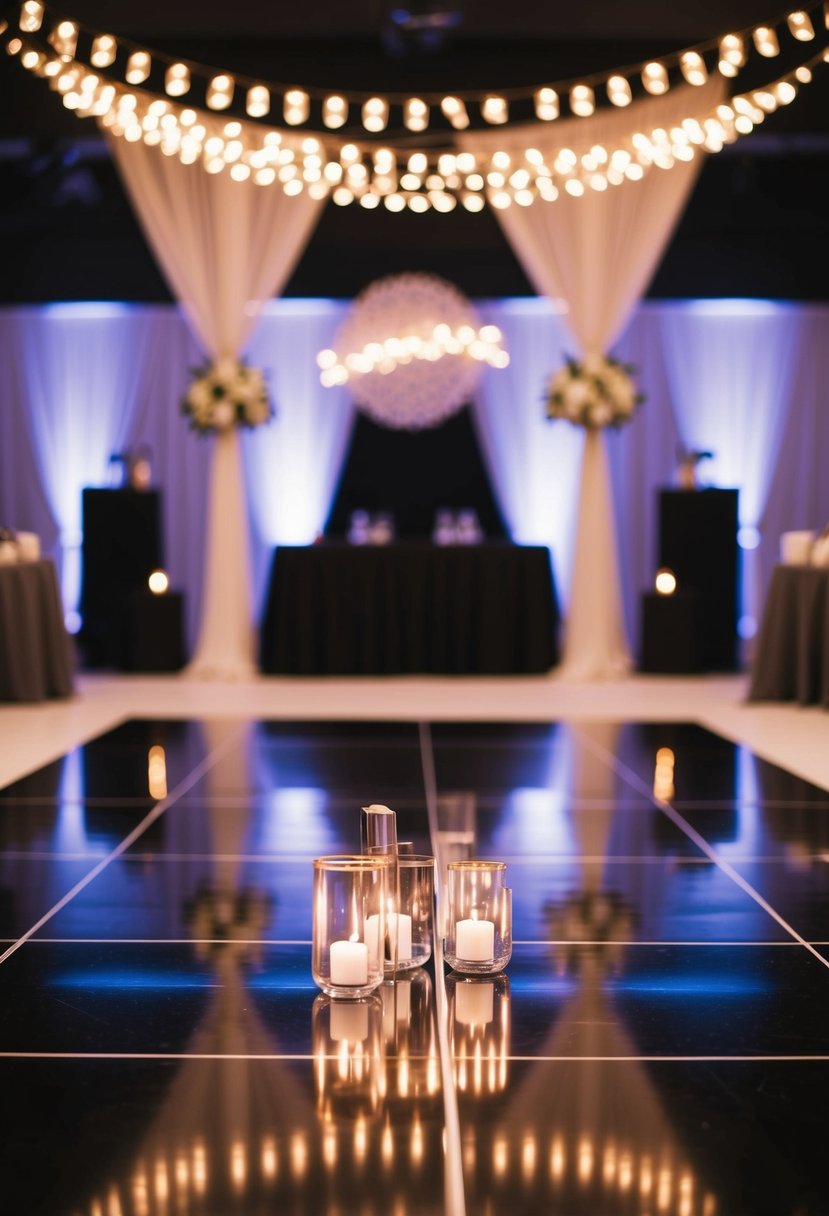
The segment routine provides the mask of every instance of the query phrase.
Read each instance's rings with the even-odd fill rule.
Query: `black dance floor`
[[[695,725],[195,722],[134,720],[0,791],[0,1133],[3,1163],[0,1211],[18,1216],[406,1216],[444,1212],[454,1216],[828,1216],[829,1179],[823,1161],[829,1125],[829,794]],[[330,1008],[310,974],[312,858],[359,848],[359,807],[384,802],[398,812],[398,835],[440,858],[474,856],[506,860],[514,904],[514,952],[507,970],[482,991],[477,1015],[461,1017],[454,976],[430,966],[378,991],[353,1041],[366,1044],[359,1068],[326,1038]]]

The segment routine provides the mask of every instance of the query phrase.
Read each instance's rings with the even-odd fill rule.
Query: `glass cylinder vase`
[[[491,974],[502,970],[508,964],[512,951],[512,911],[511,890],[505,885],[506,863],[498,861],[467,860],[450,863],[447,870],[446,912],[444,954],[447,962],[455,971],[475,975]]]
[[[392,854],[384,854],[389,860],[386,918],[384,948],[384,969],[386,977],[422,966],[431,957],[434,916],[434,873],[435,861],[432,856],[400,851],[407,847],[404,843]]]
[[[336,855],[318,858],[314,862],[314,888],[312,946],[312,974],[317,985],[329,995],[343,999],[360,999],[375,990],[383,980],[390,859],[382,856]]]

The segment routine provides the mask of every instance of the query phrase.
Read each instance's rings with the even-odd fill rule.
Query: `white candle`
[[[412,957],[412,917],[406,914],[390,912],[388,915],[389,935],[391,951],[391,959],[395,958],[395,945],[397,952],[397,961],[401,963],[411,961]]]
[[[330,943],[330,976],[332,984],[347,986],[365,986],[368,982],[368,948],[364,943],[344,940]]]
[[[386,926],[389,938],[390,953],[389,961],[393,960],[395,944],[397,942],[397,963],[408,962],[412,960],[412,917],[407,914],[389,912],[386,916]],[[366,940],[372,953],[379,951],[379,915],[372,915],[366,919]]]
[[[460,959],[467,961],[481,962],[492,961],[494,957],[494,922],[485,919],[479,920],[466,919],[456,922],[456,956]]]

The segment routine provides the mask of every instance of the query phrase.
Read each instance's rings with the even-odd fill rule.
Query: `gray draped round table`
[[[760,630],[757,637],[749,691],[749,701],[774,700],[795,701],[803,705],[816,704],[829,708],[829,569],[806,566],[780,565],[775,568],[766,601]]]
[[[69,696],[73,691],[73,655],[63,618],[63,611],[53,563],[47,559],[0,566],[0,701],[38,701],[48,698]]]

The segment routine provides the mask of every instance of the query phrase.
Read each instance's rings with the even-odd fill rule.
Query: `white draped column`
[[[555,202],[536,201],[529,207],[511,206],[494,212],[516,255],[538,293],[564,302],[568,328],[582,355],[607,353],[646,289],[674,229],[700,169],[701,154],[665,170],[650,166],[641,181],[629,181],[575,197],[563,191]],[[605,434],[592,432],[587,435],[582,458],[581,489],[562,673],[573,679],[601,679],[616,677],[631,666],[624,628]],[[611,150],[627,142],[634,132],[677,126],[686,116],[707,114],[722,95],[722,82],[714,77],[703,87],[682,86],[661,97],[640,101],[623,110],[603,110],[590,118],[577,118],[554,124],[543,146],[568,147],[580,156],[596,145]],[[491,133],[492,147],[510,152],[528,146],[528,127]],[[565,352],[550,349],[549,369],[551,373],[564,363]],[[482,134],[475,132],[474,145],[481,147]],[[535,124],[532,139],[540,138]]]
[[[155,148],[110,137],[112,153],[146,236],[173,293],[181,303],[196,334],[211,359],[240,356],[264,302],[281,291],[307,241],[323,204],[305,194],[289,197],[276,185],[266,187],[232,180],[227,173],[207,174],[200,165],[185,165]],[[254,631],[247,514],[239,437],[236,428],[206,439],[188,434],[182,419],[182,442],[210,442],[213,446],[205,572],[200,630],[189,674],[238,680],[254,672]]]

